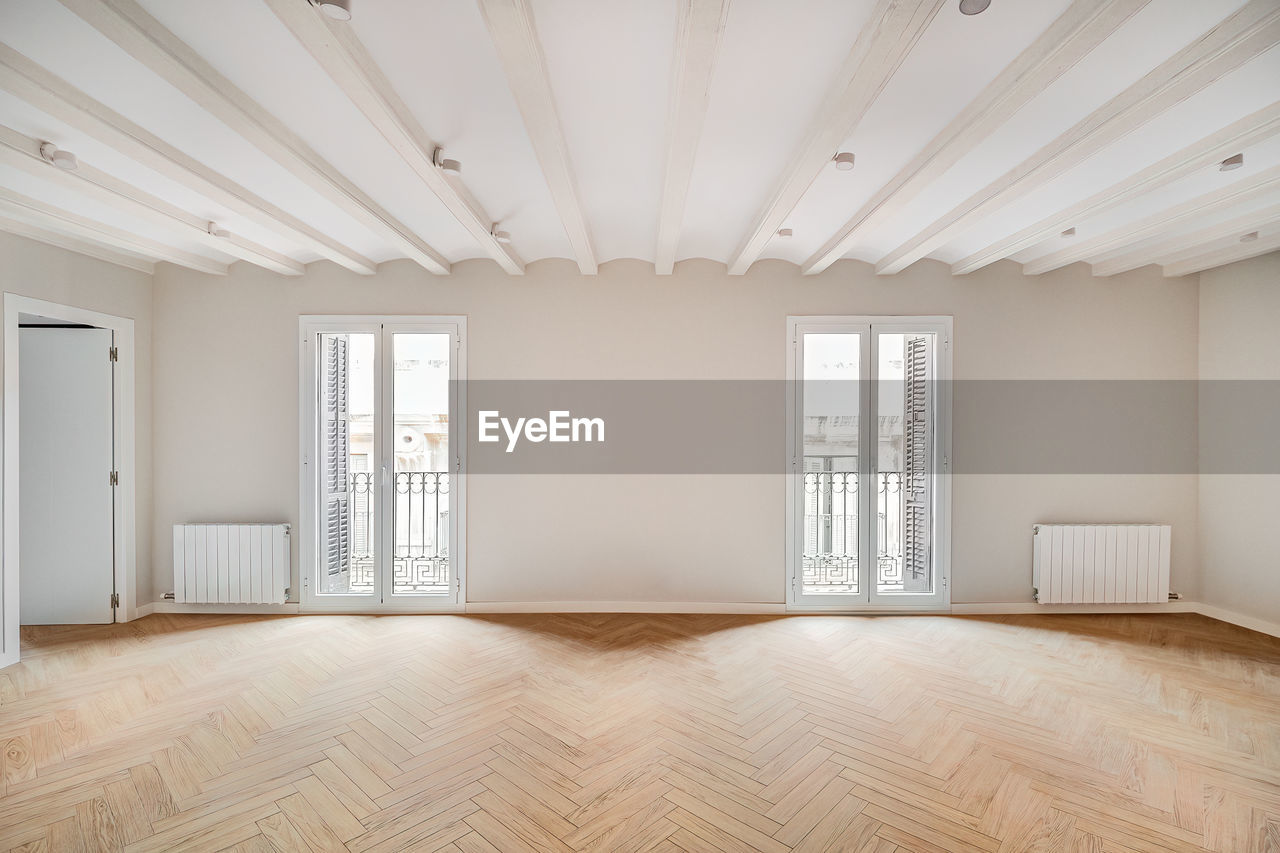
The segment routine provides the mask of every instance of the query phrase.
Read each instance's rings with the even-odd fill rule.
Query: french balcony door
[[[793,317],[789,322],[788,443],[789,465],[787,502],[788,606],[798,609],[945,609],[948,605],[949,508],[950,318]]]
[[[460,610],[464,601],[463,486],[465,401],[460,399],[464,369],[464,318],[303,317],[302,322],[302,486],[303,528],[300,570],[304,609],[375,610]]]

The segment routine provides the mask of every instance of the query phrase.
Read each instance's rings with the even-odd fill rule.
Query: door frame
[[[788,467],[785,477],[785,607],[790,612],[949,612],[951,608],[951,551],[952,359],[953,317],[945,315],[792,315],[787,317],[785,402],[786,408],[786,448]],[[845,602],[802,600],[799,593],[800,571],[797,514],[802,505],[803,473],[797,451],[803,415],[799,408],[799,392],[803,378],[798,336],[805,332],[859,332],[868,335],[859,349],[874,367],[878,350],[873,334],[877,329],[894,333],[908,327],[923,330],[930,325],[939,337],[935,377],[938,390],[935,413],[939,470],[936,484],[933,535],[936,581],[942,588],[929,602],[884,603],[875,599],[874,578],[868,565],[867,601]],[[859,436],[865,449],[876,416],[877,394],[873,393],[874,382],[864,382],[860,392],[860,411],[867,413]],[[860,512],[860,565],[868,546],[873,514]],[[872,478],[866,476],[873,453],[859,453],[860,492],[872,489]]]
[[[300,534],[299,558],[300,612],[387,613],[433,613],[465,611],[466,604],[466,488],[467,482],[466,315],[299,315],[299,392]],[[457,413],[456,424],[451,417],[450,442],[455,451],[454,474],[450,483],[450,512],[454,517],[450,555],[457,590],[452,600],[443,601],[427,596],[383,596],[383,602],[369,601],[370,597],[341,596],[341,601],[327,602],[312,589],[311,574],[318,557],[318,491],[311,458],[318,444],[317,395],[317,354],[311,350],[311,341],[322,332],[338,332],[375,333],[379,366],[389,357],[383,350],[382,336],[387,332],[449,332],[456,335],[450,405]],[[391,399],[394,377],[380,366],[375,375],[375,411],[388,412],[385,402]],[[379,477],[380,505],[389,505],[390,480]],[[381,430],[375,434],[375,465],[380,465],[385,452]],[[387,546],[379,532],[379,554]]]
[[[3,571],[3,628],[0,632],[0,668],[19,661],[19,552],[19,422],[19,314],[37,314],[73,324],[83,324],[113,331],[117,357],[113,386],[114,447],[119,483],[114,493],[114,587],[120,601],[113,614],[116,623],[138,619],[135,596],[136,570],[136,524],[135,401],[136,363],[135,320],[6,292],[3,299],[4,329],[3,458]]]

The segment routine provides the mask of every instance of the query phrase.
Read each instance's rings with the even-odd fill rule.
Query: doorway
[[[4,294],[4,370],[3,623],[0,632],[0,667],[19,659],[20,624],[98,624],[135,619],[134,586],[134,327],[133,320],[13,294]]]
[[[19,403],[20,560],[19,603],[20,625],[106,624],[114,621],[116,594],[114,583],[114,492],[118,475],[115,468],[113,395],[115,344],[112,330],[85,325],[64,323],[39,315],[22,314],[19,319],[20,357]]]
[[[787,531],[788,606],[797,609],[860,610],[935,610],[949,607],[950,425],[950,317],[795,317],[789,319]]]
[[[302,322],[302,550],[300,568],[304,608],[318,610],[460,610],[464,601],[464,447],[462,381],[465,374],[464,317],[303,317]]]

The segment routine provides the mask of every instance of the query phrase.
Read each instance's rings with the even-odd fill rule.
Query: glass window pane
[[[320,334],[319,453],[320,541],[317,589],[320,595],[373,595],[377,543],[374,499],[376,483],[368,462],[373,456],[375,382],[374,365],[375,337],[372,333],[336,334]]]
[[[859,520],[858,515],[859,482],[860,402],[859,382],[861,335],[850,333],[821,333],[803,335],[803,487],[804,521],[802,548],[802,593],[808,595],[856,595],[858,591]]]
[[[450,564],[450,481],[453,468],[449,436],[449,390],[451,346],[450,335],[442,333],[394,333],[393,338],[394,373],[392,451],[394,455],[394,526],[392,595],[450,595],[452,579]]]

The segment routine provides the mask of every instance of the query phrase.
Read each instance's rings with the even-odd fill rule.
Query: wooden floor
[[[321,616],[266,618],[155,615],[129,625],[24,630],[24,663],[0,672],[0,850],[423,850],[465,851],[584,850],[986,850],[1280,850],[1280,641],[1192,615],[970,618],[916,617],[531,616],[527,617]]]

